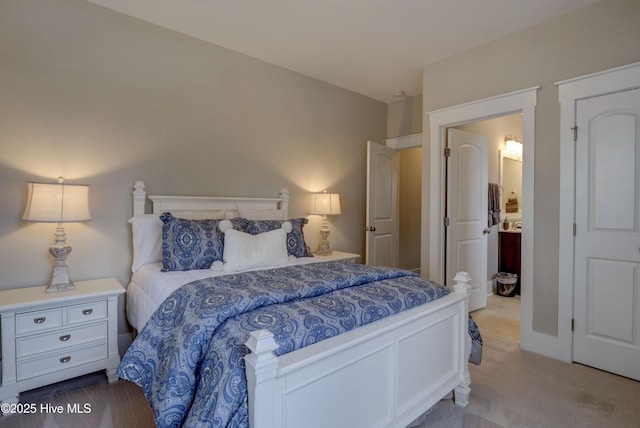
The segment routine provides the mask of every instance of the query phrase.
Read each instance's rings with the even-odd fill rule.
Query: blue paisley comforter
[[[449,293],[448,289],[406,271],[348,263],[333,262],[293,266],[227,275],[195,281],[178,289],[163,302],[125,354],[117,371],[117,375],[141,386],[151,406],[158,427],[196,426],[201,427],[248,427],[247,391],[243,357],[248,353],[244,344],[253,330],[267,329],[273,333],[278,347],[276,354],[281,355],[399,312],[441,297]],[[481,339],[471,318],[470,324],[476,357],[480,355]]]

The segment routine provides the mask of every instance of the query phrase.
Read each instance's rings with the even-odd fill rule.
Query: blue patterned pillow
[[[286,241],[288,254],[297,257],[311,257],[312,255],[304,239],[303,229],[304,225],[308,223],[308,219],[304,218],[297,218],[288,220],[292,225],[292,231],[288,233]],[[274,230],[280,228],[284,220],[245,220],[244,231],[253,235]]]
[[[192,220],[173,217],[172,213],[163,213],[159,218],[163,222],[162,231],[162,272],[183,271],[197,269],[209,269],[214,261],[223,261],[224,236],[217,227],[222,220],[214,219]],[[239,230],[245,226],[245,219],[232,219],[233,228]]]

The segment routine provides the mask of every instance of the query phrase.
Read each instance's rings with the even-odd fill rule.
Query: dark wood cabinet
[[[516,294],[520,295],[521,271],[521,233],[517,232],[499,231],[499,256],[498,263],[500,272],[514,273],[518,275],[516,287]]]

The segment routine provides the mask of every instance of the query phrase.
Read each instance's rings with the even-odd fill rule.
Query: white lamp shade
[[[340,202],[340,198],[339,194],[335,193],[315,193],[311,195],[310,214],[319,215],[337,215],[341,214]]]
[[[89,208],[88,197],[89,185],[72,185],[57,183],[44,183],[28,182],[28,194],[26,206],[23,216],[23,220],[38,222],[50,222],[55,223],[78,222],[88,221],[92,219]]]

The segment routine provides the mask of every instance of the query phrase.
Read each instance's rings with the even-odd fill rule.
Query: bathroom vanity
[[[521,271],[521,229],[514,229],[510,230],[499,230],[499,237],[498,268],[500,272],[514,273],[518,275],[515,291],[515,295],[520,295]]]

